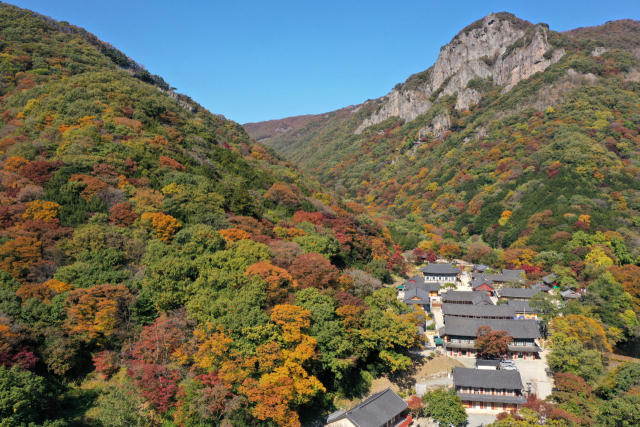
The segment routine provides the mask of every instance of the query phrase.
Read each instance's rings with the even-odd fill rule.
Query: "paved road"
[[[547,373],[548,366],[546,360],[547,351],[540,352],[541,360],[529,361],[531,360],[521,360],[519,359],[514,361],[516,366],[520,372],[525,390],[527,387],[527,383],[532,383],[532,392],[536,393],[539,399],[544,399],[551,394],[553,386],[553,377]]]
[[[477,427],[481,425],[485,426],[495,421],[496,419],[496,415],[489,414],[485,414],[469,413],[467,409],[468,415],[468,427]]]
[[[544,399],[551,394],[553,386],[553,378],[547,374],[548,366],[546,362],[546,358],[547,350],[540,353],[542,360],[513,360],[521,376],[523,384],[526,390],[528,382],[532,384],[532,391],[537,394],[538,398]],[[460,357],[456,359],[468,368],[474,368],[476,359],[468,357]]]

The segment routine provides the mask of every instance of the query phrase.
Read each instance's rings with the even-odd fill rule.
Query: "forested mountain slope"
[[[634,261],[640,252],[637,237],[640,218],[638,164],[640,117],[640,62],[634,50],[640,37],[640,22],[626,20],[560,34],[549,30],[544,24],[532,25],[507,14],[494,14],[469,26],[444,48],[435,66],[400,83],[389,96],[351,108],[352,114],[329,113],[316,118],[293,134],[284,134],[265,141],[303,169],[352,199],[366,204],[370,210],[398,220],[391,232],[409,248],[434,237],[464,245],[468,236],[477,235],[495,247],[528,248],[536,252],[561,249],[557,233],[579,230],[615,232],[622,234]],[[525,77],[521,69],[530,63],[527,54],[550,58],[544,69]],[[500,28],[508,28],[497,42],[492,39],[497,20],[503,21]],[[489,58],[484,56],[489,46],[497,47],[495,55]],[[399,97],[406,99],[394,110],[390,105]],[[505,65],[510,60],[515,68],[509,73]],[[505,38],[515,39],[509,46],[501,42]],[[422,92],[427,99],[418,99],[417,92]],[[531,218],[543,215],[545,222]]]
[[[0,3],[0,417],[2,426],[102,425],[106,426],[299,425],[299,415],[313,416],[333,409],[333,396],[360,397],[375,376],[408,367],[407,348],[415,342],[416,318],[403,314],[392,290],[377,290],[390,273],[405,268],[401,255],[393,252],[388,230],[356,204],[330,194],[267,148],[251,140],[240,125],[209,112],[184,95],[177,95],[159,76],[153,76],[121,52],[81,28]]]

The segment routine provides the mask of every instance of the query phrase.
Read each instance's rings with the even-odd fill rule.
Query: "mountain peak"
[[[468,36],[471,31],[476,29],[487,28],[491,27],[497,21],[508,22],[511,27],[524,31],[531,27],[533,25],[530,21],[523,20],[508,12],[498,12],[496,13],[491,13],[467,26],[456,35],[453,40],[455,40],[463,34]]]
[[[480,100],[483,92],[478,87],[504,86],[503,91],[507,92],[517,83],[557,62],[565,53],[564,49],[555,49],[547,40],[548,27],[544,24],[534,25],[507,12],[491,13],[466,27],[455,36],[452,41],[441,48],[439,57],[434,65],[427,70],[410,77],[404,84],[396,87],[387,97],[388,101],[377,113],[363,121],[355,133],[359,133],[367,127],[381,122],[393,116],[410,121],[427,112],[435,101],[443,96],[457,94],[456,109],[465,110]],[[480,83],[474,87],[468,87],[472,79]]]

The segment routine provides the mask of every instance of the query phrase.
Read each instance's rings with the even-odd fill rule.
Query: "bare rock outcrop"
[[[429,133],[433,134],[437,138],[441,137],[451,126],[451,121],[449,115],[446,113],[435,116],[431,124],[420,129],[418,133],[420,137],[426,136]]]
[[[547,60],[545,55],[551,48],[547,41],[545,27],[538,26],[528,46],[518,49],[516,49],[505,58],[499,57],[494,69],[494,84],[506,86],[502,92],[507,92],[520,81],[529,77],[537,72],[541,72],[561,59],[565,54],[564,49],[553,50]]]
[[[384,104],[380,110],[364,120],[362,124],[358,127],[355,133],[360,134],[365,128],[383,121],[390,117],[399,117],[408,121],[415,119],[418,116],[427,112],[432,104],[429,100],[429,95],[422,91],[414,90],[405,92],[394,90],[388,95],[388,101]]]
[[[437,60],[431,70],[427,81],[408,90],[404,88],[395,89],[386,96],[386,101],[378,111],[363,121],[354,133],[359,134],[367,127],[381,122],[393,116],[409,121],[428,111],[436,99],[445,95],[457,95],[456,109],[464,110],[481,99],[483,91],[476,85],[469,85],[472,80],[481,79],[489,84],[503,86],[505,92],[521,81],[557,62],[566,52],[562,49],[554,50],[547,40],[548,28],[544,25],[534,25],[507,14],[491,14],[462,30],[452,41],[443,47]]]

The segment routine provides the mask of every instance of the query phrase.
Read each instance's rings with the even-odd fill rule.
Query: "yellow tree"
[[[606,331],[598,322],[591,318],[581,315],[568,315],[554,318],[552,325],[553,333],[561,333],[571,338],[576,338],[584,345],[586,349],[596,349],[602,352],[612,352],[612,347],[608,341]]]
[[[278,305],[273,308],[271,315],[272,324],[276,327],[280,339],[259,346],[252,361],[258,366],[258,370],[261,374],[259,379],[247,378],[239,389],[255,405],[252,412],[260,421],[273,420],[278,426],[297,427],[301,424],[294,408],[309,401],[318,393],[326,389],[315,376],[309,375],[303,366],[304,363],[315,357],[317,340],[303,333],[303,329],[310,327],[311,312],[298,306],[286,305]]]
[[[604,250],[601,246],[593,246],[591,252],[588,253],[585,258],[585,262],[597,266],[605,267],[609,267],[613,265],[613,260],[607,256]]]
[[[218,231],[221,236],[228,242],[233,242],[250,238],[251,234],[243,230],[235,228],[229,229],[223,229]]]
[[[150,228],[153,228],[158,238],[164,242],[172,242],[173,236],[181,227],[177,219],[172,216],[160,212],[152,213],[147,213],[142,214],[141,220],[143,225]]]
[[[23,218],[27,220],[42,221],[50,221],[58,217],[60,211],[61,205],[55,202],[35,200],[31,202],[27,203],[27,209],[23,217]]]

